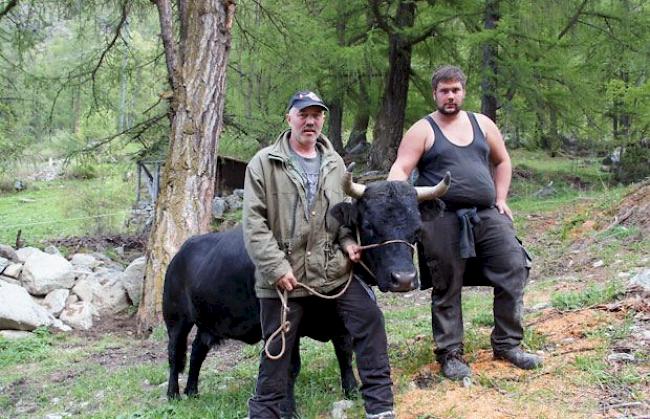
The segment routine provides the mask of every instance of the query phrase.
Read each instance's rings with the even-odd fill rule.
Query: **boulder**
[[[7,283],[3,281],[0,284],[0,329],[10,329],[31,331],[41,326],[48,326],[52,323],[53,317],[41,306],[33,302],[31,297],[25,289],[17,285]]]
[[[32,337],[35,335],[32,333],[27,331],[11,330],[0,330],[0,337],[4,338],[8,340],[16,340],[28,338]]]
[[[93,315],[94,309],[91,303],[87,301],[79,301],[81,302],[74,303],[66,307],[62,312],[59,319],[76,329],[87,330],[91,328],[93,324]]]
[[[89,254],[79,253],[75,253],[70,259],[71,264],[77,267],[84,267],[92,269],[99,265],[101,263],[93,255]]]
[[[47,295],[41,304],[46,308],[46,310],[54,316],[57,317],[65,307],[65,304],[70,293],[69,289],[56,289],[47,294]]]
[[[49,245],[43,249],[43,252],[49,254],[53,255],[57,255],[61,256],[62,255],[58,248],[57,247],[53,245]]]
[[[22,270],[23,264],[19,263],[11,263],[6,267],[2,273],[2,275],[10,277],[16,279],[18,279]]]
[[[5,258],[14,262],[18,262],[19,260],[18,256],[15,250],[10,246],[2,244],[0,244],[0,257],[1,257]]]
[[[83,301],[92,303],[98,314],[113,314],[121,311],[125,309],[129,306],[126,290],[121,281],[121,272],[110,271],[110,275],[106,272],[95,273],[79,281],[71,291]]]
[[[4,271],[11,263],[8,259],[5,258],[0,256],[0,273],[3,273]]]
[[[78,281],[72,289],[72,293],[77,296],[83,301],[88,301],[86,302],[92,303],[95,294],[101,293],[101,285],[95,280],[90,278],[86,278]]]
[[[72,264],[60,255],[53,255],[38,251],[29,255],[24,264],[20,278],[23,285],[32,295],[45,295],[54,289],[65,288],[70,288],[74,285],[75,277],[73,273]]]
[[[42,252],[38,249],[34,247],[25,247],[19,249],[15,252],[17,256],[18,262],[24,263],[27,259],[28,257],[34,253],[38,253]]]
[[[125,270],[122,274],[122,284],[126,290],[127,294],[133,305],[138,306],[140,302],[143,290],[144,282],[144,276],[146,264],[146,257],[142,256],[134,260]]]
[[[16,279],[8,276],[2,275],[0,275],[0,281],[3,281],[12,284],[21,286],[21,282]]]

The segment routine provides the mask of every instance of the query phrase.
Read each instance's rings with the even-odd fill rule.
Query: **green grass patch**
[[[605,284],[593,284],[589,286],[584,290],[580,291],[563,292],[555,293],[551,296],[551,305],[557,309],[562,311],[582,308],[605,303],[612,301],[623,292],[623,287],[618,281],[611,281]]]
[[[51,352],[53,340],[52,336],[46,329],[42,328],[34,330],[34,336],[22,339],[10,340],[0,337],[0,369],[15,365],[41,361],[47,359]]]

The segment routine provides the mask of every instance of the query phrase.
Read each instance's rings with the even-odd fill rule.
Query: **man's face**
[[[325,119],[325,114],[324,109],[318,106],[310,106],[299,110],[295,108],[291,108],[289,112],[286,116],[287,123],[291,129],[291,137],[303,146],[315,144],[317,138],[320,136]]]
[[[434,92],[434,98],[439,112],[444,115],[455,115],[461,110],[465,95],[465,91],[460,81],[440,81],[437,86],[436,90]]]

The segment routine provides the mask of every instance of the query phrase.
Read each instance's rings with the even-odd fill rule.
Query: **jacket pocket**
[[[325,269],[327,280],[335,280],[349,273],[352,268],[352,262],[338,244],[328,244],[325,248]]]

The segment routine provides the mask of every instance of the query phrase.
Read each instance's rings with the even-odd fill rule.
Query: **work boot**
[[[519,368],[527,370],[538,368],[542,366],[542,360],[539,356],[526,352],[520,347],[517,347],[507,350],[500,351],[494,350],[494,358],[505,360]]]
[[[461,353],[458,351],[453,351],[441,356],[438,361],[440,362],[442,374],[446,377],[452,380],[463,380],[463,378],[471,376],[471,370],[463,358]]]

